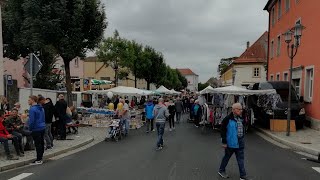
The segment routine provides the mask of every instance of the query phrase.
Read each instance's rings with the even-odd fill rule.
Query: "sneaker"
[[[250,180],[252,179],[246,176],[242,176],[244,177],[240,177],[240,180]]]
[[[155,132],[155,129],[151,130],[154,132]]]
[[[228,174],[225,173],[227,172],[218,172],[218,173],[221,177],[226,179],[229,178]]]
[[[39,165],[43,164],[43,161],[41,160],[39,161],[35,161],[30,164],[31,165]]]
[[[47,150],[51,150],[53,148],[50,146],[48,146],[44,149]]]
[[[163,148],[164,147],[160,146],[156,148],[156,151],[159,151],[163,149]]]
[[[12,156],[14,155],[8,155],[7,158],[7,160],[19,160],[19,158],[17,157]]]
[[[196,125],[195,125],[196,128],[200,127]]]
[[[170,129],[169,127],[169,131],[172,131],[171,127]]]
[[[173,127],[173,130],[175,130],[175,127]]]
[[[146,131],[146,133],[149,133],[149,131]]]

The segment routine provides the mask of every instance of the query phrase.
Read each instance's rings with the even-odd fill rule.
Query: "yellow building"
[[[102,62],[98,61],[97,57],[89,57],[84,59],[83,74],[84,78],[87,79],[93,79],[102,80],[115,81],[115,72],[111,66],[108,66]],[[135,86],[134,77],[130,72],[128,77],[123,79],[118,79],[118,86],[124,86],[133,87]],[[147,89],[147,82],[143,79],[137,79],[137,88],[142,89]],[[101,88],[102,88],[106,89],[112,87],[109,85],[100,85],[100,87],[94,87],[96,86],[90,87],[94,89]]]

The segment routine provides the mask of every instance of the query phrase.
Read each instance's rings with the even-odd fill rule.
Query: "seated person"
[[[12,140],[16,151],[17,155],[23,157],[23,154],[20,153],[18,139],[17,137],[13,135],[8,132],[3,124],[4,112],[3,110],[0,110],[0,142],[3,143],[6,155],[8,160],[17,160],[20,158],[15,157],[10,154],[9,145],[8,141],[11,140]]]
[[[67,111],[67,120],[66,122],[68,126],[69,124],[68,131],[67,133],[71,133],[71,127],[72,129],[74,134],[76,134],[78,131],[76,127],[75,127],[71,125],[78,124],[79,124],[78,119],[78,115],[74,106],[72,106],[69,108],[68,106]]]
[[[24,124],[23,128],[22,132],[23,131],[25,136],[26,136],[27,141],[24,147],[24,151],[33,150],[35,149],[35,147],[33,139],[31,135],[31,131],[29,130],[28,123],[28,115],[26,114],[22,114],[20,117],[21,119]]]
[[[14,108],[13,110],[12,108],[11,114],[3,123],[4,127],[5,126],[9,133],[17,137],[18,139],[20,152],[23,154],[24,154],[24,151],[22,145],[22,139],[24,134],[23,129],[23,124],[19,116],[18,115],[18,110]]]

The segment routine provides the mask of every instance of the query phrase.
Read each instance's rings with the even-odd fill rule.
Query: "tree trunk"
[[[150,83],[151,85],[150,81],[147,81],[147,90],[150,90]]]
[[[135,80],[134,78],[135,84],[135,88],[137,88],[137,84],[136,71],[136,61],[138,60],[135,60],[134,63],[134,72]]]
[[[73,105],[72,98],[72,90],[71,83],[70,68],[70,61],[66,59],[65,61],[64,59],[65,71],[66,84],[67,94],[67,100],[68,106],[69,106]]]

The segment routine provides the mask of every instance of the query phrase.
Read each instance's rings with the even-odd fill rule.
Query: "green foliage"
[[[204,89],[208,86],[210,85],[207,83],[201,84],[203,83],[198,83],[198,91],[200,91]]]
[[[220,75],[221,75],[226,72],[226,71],[230,65],[234,60],[238,58],[239,57],[232,57],[230,58],[223,58],[221,59],[218,67],[218,71]]]
[[[88,50],[93,50],[102,39],[104,30],[107,26],[104,8],[98,0],[18,0],[11,0],[6,2],[3,18],[4,28],[5,56],[16,60],[20,56],[24,57],[31,52],[47,52],[52,54],[46,58],[42,58],[49,68],[51,62],[49,57],[53,57],[57,55],[61,56],[64,60],[66,76],[66,85],[68,93],[68,101],[71,95],[70,61],[76,57],[83,57]],[[50,50],[44,49],[51,46]],[[67,102],[71,103],[71,100]]]

